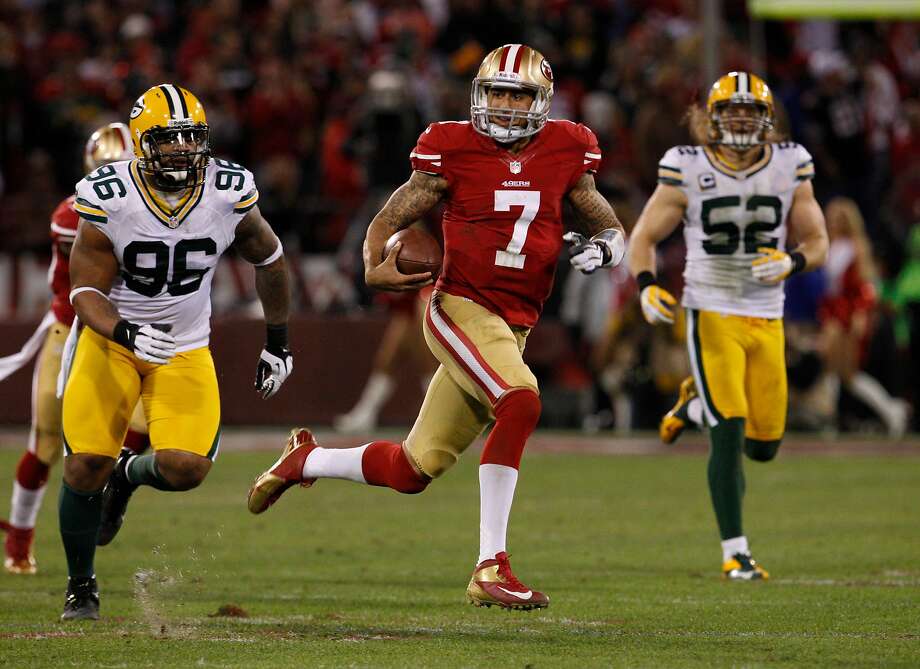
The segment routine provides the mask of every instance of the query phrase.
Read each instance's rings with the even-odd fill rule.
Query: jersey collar
[[[765,144],[763,153],[760,158],[751,165],[743,170],[736,170],[719,158],[718,154],[710,146],[704,146],[703,149],[706,156],[713,168],[722,173],[738,180],[743,180],[749,178],[765,168],[772,159],[773,152],[773,148],[771,144]]]
[[[201,200],[204,189],[203,183],[197,184],[175,209],[171,207],[157,195],[155,191],[149,187],[141,172],[137,158],[129,164],[129,174],[135,187],[148,210],[162,223],[170,228],[176,228],[184,221]]]

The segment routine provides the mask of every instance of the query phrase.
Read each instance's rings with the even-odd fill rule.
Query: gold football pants
[[[134,408],[141,398],[149,430],[151,445],[156,450],[175,449],[215,459],[219,443],[220,402],[216,375],[210,351],[205,347],[179,353],[165,365],[157,365],[139,360],[133,353],[86,327],[81,333],[63,400],[63,432],[67,453],[86,453],[117,457]]]
[[[435,478],[451,467],[494,417],[493,406],[504,393],[513,388],[527,387],[538,393],[537,379],[521,357],[529,330],[510,327],[501,317],[468,299],[441,292],[434,292],[429,302],[424,321],[424,334],[429,347],[440,364],[429,386],[417,419],[404,445],[418,469],[428,476]]]
[[[766,319],[687,309],[687,339],[691,368],[704,409],[704,418],[711,427],[726,419],[739,417],[745,419],[745,437],[762,441],[778,440],[783,436],[787,411],[787,386],[783,324],[782,319]]]

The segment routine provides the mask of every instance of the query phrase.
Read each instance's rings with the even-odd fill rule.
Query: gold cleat
[[[494,605],[507,609],[520,610],[530,610],[548,607],[549,598],[541,592],[533,591],[518,580],[511,570],[509,556],[504,552],[499,552],[494,559],[484,561],[477,565],[467,588],[467,597],[470,603],[479,607],[490,607]]]
[[[303,479],[302,474],[305,461],[310,452],[318,446],[312,433],[307,428],[295,428],[291,433],[284,450],[273,466],[257,477],[248,493],[248,506],[250,513],[259,514],[267,510],[289,488],[295,485],[310,487],[316,479]]]
[[[756,562],[749,553],[735,553],[731,559],[723,563],[722,574],[724,579],[736,581],[769,580],[769,573]]]
[[[661,441],[666,444],[673,444],[690,422],[687,412],[687,406],[691,400],[697,396],[693,377],[688,377],[680,383],[678,400],[672,409],[665,414],[659,425],[659,433]]]
[[[34,555],[30,554],[25,558],[15,558],[8,555],[4,561],[4,570],[10,574],[23,575],[32,575],[37,573],[37,564]]]

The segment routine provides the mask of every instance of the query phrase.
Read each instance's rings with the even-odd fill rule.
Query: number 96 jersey
[[[119,264],[119,273],[108,296],[122,317],[138,324],[156,324],[176,338],[178,352],[207,346],[210,329],[210,291],[214,270],[221,255],[234,241],[236,226],[259,199],[252,174],[240,165],[214,158],[207,167],[204,182],[184,193],[180,201],[167,203],[143,181],[137,160],[110,163],[89,174],[77,184],[74,211],[110,238]]]
[[[785,248],[787,229],[786,223],[796,187],[815,175],[811,155],[797,143],[786,142],[766,145],[761,158],[747,169],[737,172],[721,161],[711,148],[698,146],[681,146],[668,149],[658,166],[658,182],[680,188],[689,200],[684,216],[684,235],[686,246],[683,305],[688,308],[762,318],[782,318],[784,295],[783,284],[767,285],[757,282],[751,272],[752,261],[758,256],[758,247]]]

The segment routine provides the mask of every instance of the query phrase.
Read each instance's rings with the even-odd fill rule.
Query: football
[[[397,257],[396,265],[398,270],[404,274],[412,274],[432,271],[432,277],[436,278],[441,268],[442,258],[442,251],[437,241],[432,235],[420,228],[410,227],[399,231],[390,236],[384,247],[384,258],[388,255],[394,244],[402,241],[402,246]]]

